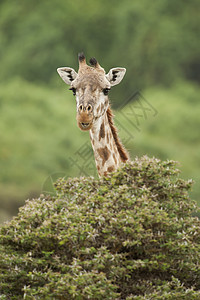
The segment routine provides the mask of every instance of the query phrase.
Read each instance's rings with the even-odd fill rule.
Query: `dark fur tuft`
[[[78,58],[80,62],[84,61],[85,60],[85,56],[83,52],[82,52],[78,54]]]
[[[91,58],[89,61],[89,62],[92,66],[96,67],[97,63],[97,60],[95,58]]]
[[[121,158],[122,162],[127,162],[125,161],[129,160],[129,155],[128,153],[122,144],[118,136],[116,127],[114,125],[113,120],[113,116],[110,106],[107,111],[107,114],[108,120],[111,130],[112,133],[118,150]]]

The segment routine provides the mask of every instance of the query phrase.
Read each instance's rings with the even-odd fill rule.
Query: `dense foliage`
[[[60,179],[55,183],[55,195],[41,195],[38,199],[28,200],[17,216],[12,221],[1,228],[0,243],[0,287],[1,299],[122,299],[152,299],[156,300],[171,299],[186,299],[191,300],[200,298],[200,221],[191,215],[196,209],[195,203],[188,197],[188,191],[191,186],[191,182],[180,179],[174,162],[143,157],[123,166],[122,169],[105,178],[100,179],[88,178]]]
[[[142,88],[142,93],[158,113],[155,118],[145,117],[141,110],[135,111],[136,118],[132,113],[132,121],[139,129],[136,134],[129,122],[128,127],[136,139],[124,144],[130,151],[132,158],[145,154],[154,155],[162,159],[172,159],[180,161],[184,177],[198,179],[198,166],[200,161],[199,142],[199,89],[195,86],[200,77],[200,61],[199,16],[200,2],[196,0],[187,1],[149,0],[99,1],[88,0],[26,1],[0,0],[0,49],[1,61],[0,84],[0,170],[0,223],[16,214],[18,208],[27,197],[38,196],[44,186],[49,190],[49,182],[63,173],[68,176],[80,176],[80,170],[87,170],[87,174],[94,175],[93,169],[78,161],[78,165],[72,162],[77,160],[76,152],[88,141],[88,134],[81,133],[76,127],[75,114],[75,105],[70,94],[64,91],[64,86],[56,72],[57,67],[67,65],[77,69],[77,52],[84,51],[88,59],[92,56],[96,57],[107,71],[112,67],[118,66],[127,67],[126,76],[120,86],[113,88],[110,94],[113,108],[120,108],[131,95]],[[200,185],[195,184],[192,196],[199,202],[200,196]],[[124,127],[124,119],[119,116],[119,120]],[[123,130],[119,135],[125,139]]]

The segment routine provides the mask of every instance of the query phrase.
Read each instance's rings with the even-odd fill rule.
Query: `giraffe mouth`
[[[91,129],[92,123],[93,122],[78,122],[78,125],[81,130],[86,131]]]
[[[93,116],[92,115],[90,116],[86,115],[88,114],[83,113],[82,114],[78,114],[77,117],[77,123],[79,128],[83,131],[87,131],[91,129],[93,120]]]

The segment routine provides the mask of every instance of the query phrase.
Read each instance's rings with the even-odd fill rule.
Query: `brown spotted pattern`
[[[101,139],[102,137],[102,139],[105,138],[105,128],[104,123],[103,121],[100,127],[99,136],[99,142]]]
[[[129,160],[129,156],[128,153],[122,144],[118,136],[116,127],[114,125],[113,120],[113,116],[112,112],[110,108],[108,108],[107,112],[107,116],[110,128],[114,139],[115,143],[116,146],[122,162],[127,162],[125,161]]]
[[[102,160],[102,166],[104,166],[105,162],[109,159],[110,155],[110,152],[107,146],[103,147],[105,148],[98,148],[97,151]]]
[[[118,137],[116,129],[111,118],[111,110],[106,114],[100,117],[99,121],[97,126],[93,126],[90,132],[90,136],[95,158],[97,169],[100,176],[105,176],[114,171],[119,167],[121,163],[128,159],[128,155],[126,151],[120,141]]]
[[[111,166],[107,168],[107,170],[109,173],[114,171],[115,170],[115,166]]]

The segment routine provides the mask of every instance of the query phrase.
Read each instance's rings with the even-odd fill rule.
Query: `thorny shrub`
[[[136,299],[140,300],[147,299],[200,299],[200,221],[192,213],[197,211],[196,205],[189,197],[188,192],[193,182],[179,179],[179,172],[176,168],[176,163],[172,161],[163,162],[155,158],[151,159],[145,156],[125,165],[116,172],[100,179],[88,178],[59,179],[55,184],[56,196],[42,195],[37,199],[28,200],[25,206],[20,209],[18,216],[1,228],[0,235],[0,299]]]

